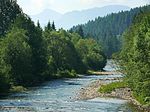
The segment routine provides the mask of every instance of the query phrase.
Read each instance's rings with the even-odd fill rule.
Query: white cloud
[[[48,8],[50,6],[54,3],[54,0],[18,0],[19,5],[21,5],[21,8],[22,6],[24,12],[31,15],[31,14],[35,14],[40,12],[46,8]]]
[[[150,1],[150,0],[18,0],[19,5],[22,7],[24,12],[30,15],[39,13],[40,12],[45,9],[49,8],[57,11],[62,13],[67,12],[74,10],[79,10],[95,7],[101,7],[107,5],[117,4],[122,5],[126,5],[130,7],[134,7],[139,6],[146,4],[148,4]]]

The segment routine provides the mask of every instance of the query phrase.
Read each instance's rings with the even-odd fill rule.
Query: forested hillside
[[[132,9],[129,11],[122,11],[118,13],[113,13],[104,17],[99,17],[94,20],[82,25],[75,26],[69,30],[71,31],[69,32],[75,32],[79,33],[79,34],[84,36],[85,38],[90,37],[91,37],[102,43],[103,47],[104,45],[104,50],[105,54],[109,57],[111,57],[112,54],[118,51],[121,47],[121,36],[124,31],[131,25],[133,20],[135,19],[133,18],[141,12],[146,12],[150,11],[150,5],[148,5],[146,6]],[[83,29],[83,33],[82,31]]]
[[[150,12],[148,13],[143,13],[136,17],[136,18],[133,24],[123,35],[123,47],[121,51],[120,56],[121,64],[123,65],[123,69],[127,75],[126,76],[126,81],[127,81],[129,86],[132,88],[134,96],[138,99],[141,103],[150,105],[150,52]]]
[[[0,5],[0,36],[4,35],[8,29],[10,25],[15,19],[17,16],[17,15],[21,13],[21,10],[18,5],[14,0],[1,0]]]
[[[28,15],[24,14],[19,6],[17,5],[16,0],[4,0],[0,2],[0,38],[0,48],[1,46],[0,53],[0,93],[9,91],[9,89],[19,85],[24,86],[32,86],[39,83],[53,78],[70,77],[76,77],[80,73],[86,73],[87,69],[96,70],[102,70],[106,63],[106,58],[103,53],[101,47],[95,40],[91,39],[84,39],[76,33],[70,33],[62,29],[56,31],[54,22],[51,24],[49,21],[44,30],[40,27],[39,21],[36,26]]]

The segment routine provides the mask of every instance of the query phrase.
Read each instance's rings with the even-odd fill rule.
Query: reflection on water
[[[79,101],[74,100],[74,99],[76,95],[79,90],[93,81],[97,79],[102,79],[104,78],[109,79],[107,78],[121,77],[121,75],[104,75],[102,76],[84,76],[80,78],[72,79],[64,79],[51,81],[46,83],[39,87],[33,88],[32,88],[28,91],[26,93],[22,93],[14,94],[2,100],[0,100],[0,112],[133,112],[129,106],[127,105],[127,101],[119,99],[109,98],[99,98],[88,100],[77,100]],[[108,63],[105,69],[109,68],[109,70],[111,69],[110,65],[114,67],[114,65],[111,65],[111,62]]]

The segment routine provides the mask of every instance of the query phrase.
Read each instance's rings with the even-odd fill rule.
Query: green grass
[[[110,93],[114,90],[118,88],[122,88],[127,87],[127,84],[125,82],[121,81],[122,82],[118,81],[120,82],[113,82],[109,84],[105,85],[102,85],[99,90],[99,92],[104,93]]]
[[[90,70],[88,70],[87,73],[87,75],[94,75],[94,71]]]
[[[150,97],[147,97],[141,94],[142,95],[137,95],[137,93],[135,92],[133,92],[133,95],[136,100],[141,104],[147,106],[149,106],[150,108]]]

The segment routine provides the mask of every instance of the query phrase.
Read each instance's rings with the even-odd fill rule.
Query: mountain
[[[36,15],[31,15],[31,17],[36,24],[39,19],[41,26],[42,24],[42,27],[46,25],[48,22],[49,21],[56,21],[60,19],[62,15],[62,14],[59,13],[53,10],[49,9],[46,9],[40,13]]]
[[[95,18],[100,16],[102,17],[108,15],[106,14],[114,13],[124,10],[129,10],[130,8],[126,6],[116,5],[109,5],[111,6],[107,6],[99,8],[97,8],[99,7],[90,9],[79,11],[75,11],[67,13],[62,16],[58,22],[57,20],[58,26],[60,26],[66,29],[70,28],[75,25],[82,24],[83,24],[89,21],[90,20],[96,19]]]
[[[100,8],[98,7],[90,9],[88,9],[80,11],[74,11],[63,14],[61,14],[57,12],[50,9],[47,9],[40,13],[41,14],[35,15],[31,15],[31,17],[36,23],[38,19],[43,27],[49,20],[51,21],[55,21],[56,25],[57,28],[61,28],[61,27],[65,29],[68,29],[75,25],[82,24],[83,24],[89,21],[90,20],[96,19],[95,18],[100,16],[102,17],[108,15],[106,14],[114,13],[118,12],[123,10],[123,11],[131,9],[129,7],[120,5],[111,5],[107,6],[101,7]]]
[[[108,57],[111,57],[112,54],[119,51],[121,47],[122,40],[121,36],[124,31],[132,24],[135,17],[140,13],[150,12],[150,5],[145,5],[147,6],[139,7],[135,8],[130,10],[131,11],[122,11],[118,13],[113,13],[108,15],[104,17],[99,17],[94,20],[92,20],[88,22],[85,24],[78,25],[71,28],[70,31],[76,32],[80,34],[81,31],[80,30],[82,27],[82,36],[84,33],[84,37],[91,37],[100,42],[101,42],[104,49],[105,53]]]

